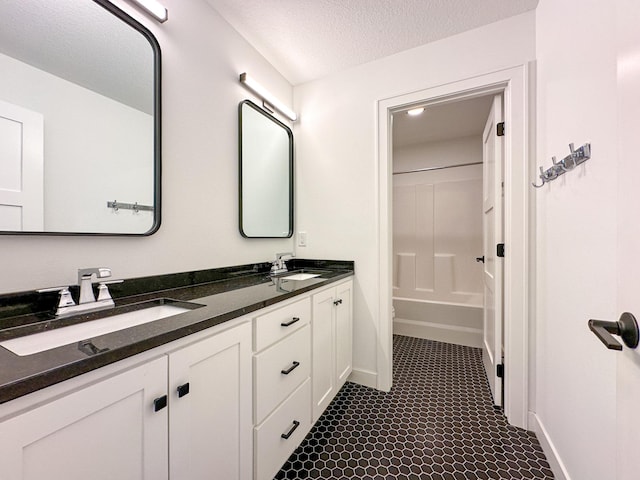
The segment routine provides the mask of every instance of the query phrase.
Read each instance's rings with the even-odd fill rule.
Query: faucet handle
[[[62,286],[58,287],[54,287],[41,289],[37,290],[38,293],[43,293],[56,292],[56,291],[60,293],[58,304],[58,309],[62,307],[75,306],[76,304],[73,299],[68,286]]]
[[[98,295],[97,302],[104,301],[113,301],[107,285],[115,284],[124,282],[122,280],[114,280],[108,281],[100,282],[98,288]]]

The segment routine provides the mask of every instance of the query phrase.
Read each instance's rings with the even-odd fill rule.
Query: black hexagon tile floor
[[[297,450],[292,455],[275,478],[279,480],[292,479],[459,480],[548,480],[554,478],[535,434],[509,425],[499,409],[494,409],[482,361],[482,353],[480,349],[402,336],[394,336],[394,386],[388,393],[347,382]]]

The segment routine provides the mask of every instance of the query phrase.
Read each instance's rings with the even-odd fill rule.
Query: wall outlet
[[[301,247],[306,247],[307,245],[307,232],[301,231],[299,232],[298,233],[298,246]]]

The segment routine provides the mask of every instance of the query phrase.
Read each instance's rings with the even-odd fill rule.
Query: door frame
[[[392,385],[392,232],[392,149],[391,138],[393,113],[415,106],[425,106],[492,94],[502,93],[504,100],[504,117],[506,134],[504,140],[504,237],[505,247],[504,270],[504,327],[505,391],[504,412],[510,424],[523,428],[528,427],[529,381],[529,334],[530,278],[530,255],[532,240],[530,236],[531,204],[529,155],[530,151],[529,66],[525,64],[478,76],[378,100],[377,105],[377,164],[378,210],[379,291],[377,373],[377,388],[388,392]],[[511,248],[517,245],[523,248]]]

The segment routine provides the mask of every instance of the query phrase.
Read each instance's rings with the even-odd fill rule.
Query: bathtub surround
[[[404,335],[478,348],[482,348],[483,322],[483,307],[479,305],[428,301],[402,298],[394,298],[393,303],[395,314],[393,329],[394,334]]]
[[[482,264],[474,260],[483,255],[482,228],[482,164],[431,171],[394,175],[393,222],[393,245],[394,255],[393,296],[426,300],[482,305]],[[476,142],[481,157],[481,142]],[[451,141],[450,148],[455,149],[457,144]],[[425,161],[424,166],[429,167],[433,162]],[[429,152],[426,144],[424,151]]]
[[[393,303],[396,314],[393,324],[394,333],[476,347],[482,347],[483,299],[482,264],[475,260],[483,253],[482,225],[482,136],[478,135],[393,147],[393,172],[413,172],[393,175]],[[394,123],[394,138],[403,134],[397,130],[399,123]],[[418,171],[429,167],[446,167],[438,170]],[[478,122],[478,132],[483,128],[486,118]],[[469,163],[481,163],[477,165],[455,166]]]

